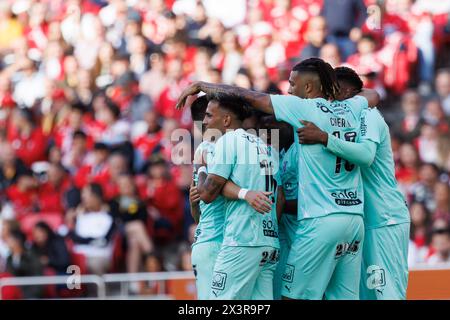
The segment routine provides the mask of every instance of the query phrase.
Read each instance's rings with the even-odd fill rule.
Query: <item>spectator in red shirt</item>
[[[8,198],[11,202],[15,210],[16,218],[20,220],[20,218],[27,214],[34,212],[40,212],[38,190],[39,185],[37,180],[32,174],[30,170],[20,176],[17,181],[17,183],[13,185],[8,188],[6,193]]]
[[[178,98],[182,91],[188,84],[187,80],[183,77],[183,64],[181,60],[173,60],[168,63],[167,71],[169,80],[168,85],[162,92],[158,100],[155,105],[155,109],[159,114],[165,118],[169,118],[177,120],[181,125],[185,126],[190,125],[190,119],[186,116],[190,113],[183,110],[176,110],[174,107]]]
[[[153,227],[154,231],[153,236],[155,242],[162,243],[167,243],[175,240],[180,236],[181,232],[183,213],[183,195],[176,184],[171,177],[168,168],[168,164],[162,157],[155,155],[151,161],[148,171],[148,182],[146,188],[143,192],[142,196],[147,200],[150,207],[150,215],[153,221]]]
[[[70,179],[67,174],[64,167],[60,165],[56,164],[50,164],[47,173],[47,181],[43,183],[39,186],[39,198],[40,208],[42,212],[48,212],[64,214],[66,207],[66,202],[65,198],[68,191],[72,186]]]
[[[109,148],[105,144],[101,143],[96,143],[92,152],[92,161],[79,169],[76,174],[74,178],[74,182],[77,188],[81,189],[88,183],[95,181],[105,181],[108,179],[107,170],[107,161],[109,154]]]
[[[15,109],[10,127],[8,133],[8,140],[16,151],[17,157],[21,159],[28,167],[35,162],[45,160],[47,144],[47,137],[43,134],[42,129],[38,126],[36,124],[32,111],[28,109]]]
[[[376,49],[376,44],[375,40],[372,36],[368,35],[363,35],[360,39],[357,44],[357,53],[350,56],[346,61],[351,65],[357,70],[364,70],[364,74],[371,73],[375,73],[379,75],[382,71],[383,66],[378,60]]]

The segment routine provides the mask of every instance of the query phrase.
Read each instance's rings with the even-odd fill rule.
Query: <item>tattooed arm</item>
[[[200,199],[206,203],[210,203],[216,199],[221,193],[223,187],[227,181],[226,179],[217,175],[213,174],[207,174],[203,172],[199,174],[197,188],[197,190],[200,196]]]
[[[219,84],[215,84],[199,81],[193,83],[183,91],[177,102],[176,109],[182,109],[184,106],[187,98],[192,95],[198,94],[199,92],[203,92],[207,94],[212,94],[219,93],[224,94],[238,98],[242,99],[248,103],[248,105],[260,111],[270,114],[274,114],[274,112],[270,96],[271,95],[267,94],[233,86]]]

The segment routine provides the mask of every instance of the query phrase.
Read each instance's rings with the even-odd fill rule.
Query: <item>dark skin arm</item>
[[[274,114],[274,112],[270,97],[270,95],[263,93],[232,86],[220,84],[215,84],[199,81],[193,83],[183,91],[176,105],[176,109],[182,109],[184,106],[188,97],[192,95],[195,95],[201,92],[208,94],[222,93],[230,96],[242,99],[247,102],[247,104],[256,109],[263,112],[270,114]]]
[[[299,121],[303,124],[303,127],[298,129],[297,130],[300,145],[301,144],[323,144],[321,145],[327,146],[328,140],[328,134],[319,128],[313,123],[308,121],[302,120]]]
[[[276,211],[277,217],[277,221],[280,221],[281,219],[282,213],[285,206],[286,201],[283,189],[282,187],[278,187],[277,200]]]
[[[191,214],[194,220],[197,225],[199,223],[200,215],[201,213],[199,205],[200,200],[200,196],[198,193],[197,186],[195,186],[192,182],[190,189],[189,201],[190,203]]]
[[[297,199],[293,200],[286,200],[285,206],[284,208],[284,212],[297,215],[298,209],[298,204]]]
[[[207,174],[203,172],[199,174],[197,190],[199,194],[201,200],[206,203],[210,203],[216,199],[221,193],[223,187],[228,180],[217,175],[211,174]]]

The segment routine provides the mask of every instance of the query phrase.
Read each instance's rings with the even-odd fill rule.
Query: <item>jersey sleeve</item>
[[[227,133],[219,139],[215,145],[214,149],[214,153],[211,164],[208,168],[208,173],[217,175],[227,179],[231,176],[236,160],[237,152],[236,154],[237,146],[236,147],[237,142],[236,135],[233,133]]]
[[[381,140],[383,119],[379,111],[375,108],[376,109],[371,109],[365,110],[362,114],[361,119],[361,123],[360,132],[361,136],[360,141],[364,141],[368,140],[379,144]]]
[[[298,97],[294,96],[280,95],[270,95],[275,117],[279,121],[284,121],[290,124],[294,127],[297,128],[301,126],[299,120],[305,120],[312,121],[311,116],[311,108],[315,108],[315,102],[311,99],[302,99]]]
[[[327,149],[337,156],[357,165],[366,167],[372,164],[375,158],[377,147],[375,143],[369,140],[364,141],[360,142],[355,142],[345,141],[338,138],[331,134],[328,134],[328,140]]]

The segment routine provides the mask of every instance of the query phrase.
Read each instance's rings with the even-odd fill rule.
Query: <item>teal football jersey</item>
[[[286,200],[293,200],[297,199],[298,195],[298,143],[293,143],[288,150],[283,156],[281,160],[280,173],[283,189],[285,196]]]
[[[324,216],[335,213],[345,213],[363,215],[363,185],[359,167],[347,162],[333,154],[321,145],[298,145],[299,162],[298,160],[299,184],[298,206],[299,210],[298,215],[299,220]],[[302,126],[299,120],[306,120],[314,123],[323,130],[347,141],[356,141],[359,134],[361,111],[369,106],[365,97],[359,96],[343,101],[336,101],[330,102],[322,98],[310,99],[303,99],[293,96],[271,95],[271,99],[275,115],[277,120],[289,123],[296,129]]]
[[[193,245],[200,243],[212,241],[223,242],[223,229],[225,218],[225,200],[223,196],[219,195],[214,201],[208,204],[202,201],[199,204],[201,214],[198,226],[195,233]],[[198,157],[206,153],[206,160],[208,164],[212,162],[214,147],[214,143],[203,141],[198,147],[195,153],[195,157]],[[198,183],[198,176],[194,173],[194,183]]]
[[[361,167],[361,170],[364,183],[365,205],[365,225],[366,229],[378,228],[384,226],[410,222],[410,215],[403,195],[398,186],[395,176],[395,166],[393,158],[389,128],[378,109],[374,108],[363,111],[361,119],[361,131],[360,142],[367,140],[371,141],[377,144],[377,148],[374,160],[370,167]]]
[[[273,192],[273,199],[276,200],[277,194],[277,186],[280,185],[278,155],[258,137],[248,133],[241,128],[233,131],[229,131],[216,142],[212,164],[208,167],[208,173],[217,175],[232,181],[242,188],[252,190]],[[272,212],[263,215],[257,212],[244,200],[226,200],[225,211],[226,213],[223,244],[230,246],[266,246],[279,247],[277,218],[275,200],[272,206]]]

